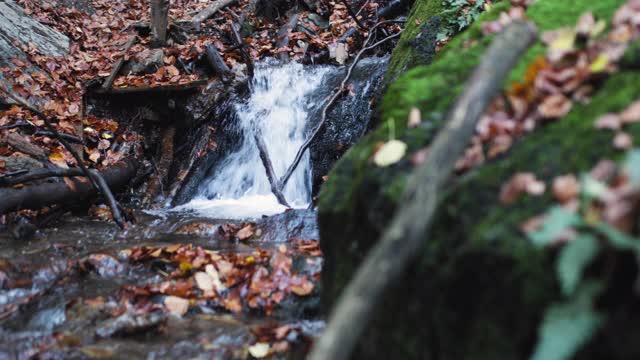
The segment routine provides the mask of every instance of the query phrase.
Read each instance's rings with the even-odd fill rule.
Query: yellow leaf
[[[604,71],[609,63],[609,59],[607,55],[605,54],[600,54],[594,61],[590,66],[590,70],[594,73],[598,73]]]
[[[373,160],[376,165],[380,167],[385,167],[397,163],[405,155],[407,148],[407,144],[399,140],[390,140],[381,147],[375,154]]]
[[[193,265],[191,263],[185,262],[181,262],[179,266],[180,271],[184,273],[185,273],[193,269]]]
[[[573,49],[575,44],[576,34],[574,30],[566,29],[568,30],[559,31],[556,38],[551,42],[550,47],[553,50],[569,50]]]
[[[67,169],[68,167],[63,155],[61,152],[52,152],[49,156],[49,160],[56,165],[62,168],[63,168]]]
[[[606,28],[606,21],[604,20],[598,20],[595,25],[591,31],[591,35],[592,37],[596,37],[602,33]]]

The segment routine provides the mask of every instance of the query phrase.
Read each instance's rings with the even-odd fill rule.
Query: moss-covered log
[[[453,182],[445,194],[432,231],[425,235],[424,251],[399,284],[386,295],[375,320],[360,343],[359,358],[376,359],[398,358],[441,359],[523,359],[529,356],[535,344],[537,328],[545,308],[560,296],[553,269],[553,258],[549,253],[532,246],[518,229],[524,221],[545,211],[552,203],[551,196],[527,197],[508,207],[498,204],[499,189],[514,173],[528,171],[546,179],[565,174],[585,172],[601,158],[615,159],[623,155],[611,145],[614,134],[593,128],[594,120],[603,113],[621,111],[640,94],[640,73],[630,70],[609,77],[589,104],[576,106],[568,116],[525,137],[507,154]],[[390,86],[381,107],[382,125],[365,138],[339,161],[320,194],[319,216],[322,245],[326,259],[323,276],[324,304],[331,306],[396,209],[412,166],[408,158],[388,168],[375,167],[370,160],[377,142],[387,140],[392,122],[396,136],[408,144],[410,153],[427,146],[491,38],[480,34],[479,23],[495,18],[510,5],[501,2],[490,12],[483,15],[476,25],[458,36],[441,51],[431,66],[419,66],[400,77]],[[598,17],[609,20],[624,0],[610,0],[597,2],[538,0],[529,8],[527,15],[543,31],[574,25],[581,13],[591,10]],[[625,308],[608,310],[627,314],[628,318],[619,317],[620,332],[636,333],[639,329],[630,320],[640,311],[636,303]],[[511,75],[510,82],[521,79],[526,67],[545,50],[541,43],[532,48]],[[617,336],[599,336],[597,344],[590,346],[593,354],[613,354]],[[423,123],[415,129],[406,129],[407,116],[413,106],[423,113]],[[637,353],[639,347],[629,340],[624,351]],[[635,136],[640,136],[640,127],[634,126],[627,129]],[[581,354],[581,358],[598,358],[597,355]]]

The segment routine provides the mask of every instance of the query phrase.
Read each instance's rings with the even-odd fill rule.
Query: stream
[[[250,98],[235,101],[233,130],[244,136],[219,163],[213,164],[189,202],[175,208],[136,212],[137,224],[120,231],[112,223],[69,214],[27,240],[15,240],[7,230],[0,233],[3,249],[0,259],[0,359],[57,358],[198,359],[241,359],[268,355],[274,358],[302,358],[325,325],[319,306],[319,282],[322,260],[317,244],[319,240],[314,210],[308,210],[316,184],[340,154],[366,131],[371,113],[370,104],[386,66],[387,58],[364,59],[355,70],[351,92],[331,110],[323,140],[312,145],[286,186],[284,194],[294,209],[286,210],[273,196],[252,135],[257,132],[265,141],[277,175],[284,173],[301,145],[316,124],[323,100],[339,83],[344,69],[327,66],[305,66],[295,63],[283,64],[267,61],[257,65]],[[183,311],[167,302],[168,297],[185,298],[188,309]],[[208,290],[195,275],[206,272],[213,284]]]

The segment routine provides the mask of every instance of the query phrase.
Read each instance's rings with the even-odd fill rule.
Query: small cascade
[[[247,99],[234,105],[236,116],[233,132],[241,134],[242,139],[236,149],[219,162],[200,186],[196,195],[189,203],[180,206],[175,210],[191,210],[202,216],[229,219],[257,218],[263,215],[272,215],[284,211],[285,207],[280,205],[272,193],[254,138],[255,133],[264,139],[276,176],[281,177],[294,160],[297,152],[317,122],[318,115],[326,97],[337,86],[344,75],[344,69],[330,66],[304,66],[294,62],[283,64],[270,61],[257,64],[251,86],[251,94]],[[311,158],[308,150],[288,182],[283,192],[290,205],[295,208],[306,208],[311,201],[312,187],[312,171]],[[372,66],[376,66],[377,74],[364,74],[359,90],[366,89],[363,94],[351,94],[352,101],[345,101],[341,106],[348,106],[355,110],[358,106],[353,101],[368,103],[368,99],[360,99],[372,83],[379,81],[387,60],[366,60],[362,62],[365,73]],[[341,116],[355,117],[341,111]],[[368,117],[368,113],[356,115]]]
[[[237,124],[240,133],[244,134],[242,142],[237,151],[229,155],[217,168],[209,179],[201,186],[198,196],[184,207],[194,209],[200,214],[214,217],[241,218],[272,214],[284,211],[284,207],[278,203],[271,189],[252,134],[258,133],[265,141],[276,175],[282,176],[295,157],[296,153],[307,137],[307,121],[314,105],[309,98],[314,91],[321,86],[324,77],[331,67],[315,67],[307,68],[297,63],[290,63],[282,65],[267,62],[257,65],[251,87],[251,96],[244,102],[236,104]],[[306,207],[311,199],[310,157],[307,152],[287,184],[283,193],[292,207]]]

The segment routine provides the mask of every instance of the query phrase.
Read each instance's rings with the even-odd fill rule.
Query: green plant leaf
[[[636,254],[640,254],[640,242],[636,239],[620,231],[604,222],[600,222],[594,226],[595,230],[607,238],[608,242],[617,249],[624,250],[633,250]]]
[[[603,289],[602,283],[594,282],[589,282],[582,285],[574,295],[566,302],[552,305],[547,309],[539,331],[538,343],[531,360],[564,360],[571,359],[580,348],[589,341],[602,324],[604,318],[593,309],[593,302]]]
[[[567,297],[575,291],[578,286],[585,268],[589,265],[598,253],[599,249],[598,240],[593,236],[589,234],[582,234],[574,239],[562,249],[556,264],[557,275],[563,292]]]
[[[589,198],[602,198],[609,190],[606,184],[597,180],[592,177],[588,175],[583,175],[581,180],[582,184],[581,188],[584,195],[585,195]]]
[[[534,244],[538,246],[543,247],[554,241],[566,230],[572,227],[580,225],[582,221],[578,215],[559,206],[555,206],[548,211],[546,218],[540,230],[528,234],[529,237]]]

